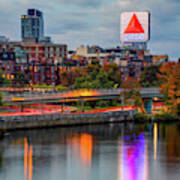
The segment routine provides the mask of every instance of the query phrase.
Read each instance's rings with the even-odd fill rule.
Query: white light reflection
[[[154,160],[158,159],[157,158],[157,148],[158,134],[158,127],[157,123],[154,123],[153,134],[153,136],[154,140],[153,138],[154,148]]]

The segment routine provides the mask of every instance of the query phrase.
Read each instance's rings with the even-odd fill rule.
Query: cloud
[[[116,38],[114,34],[110,32],[112,31],[104,28],[96,27],[92,29],[90,30],[92,31],[82,31],[74,30],[68,31],[63,34],[56,34],[52,36],[54,41],[58,43],[61,43],[66,42],[68,45],[69,49],[77,49],[75,48],[81,45],[99,45],[103,47],[107,47],[111,46],[112,47],[116,46],[119,42],[119,38]],[[105,36],[107,36],[105,42],[104,40]],[[73,44],[72,42],[73,39]],[[107,35],[108,33],[108,37]]]
[[[85,44],[95,44],[100,45],[103,47],[107,47],[118,46],[120,43],[120,13],[124,11],[136,11],[149,10],[151,13],[151,38],[149,45],[153,53],[165,53],[176,59],[180,56],[179,50],[180,34],[180,0],[147,0],[149,1],[141,0],[89,0],[47,0],[0,0],[1,7],[0,16],[0,33],[9,37],[15,40],[20,39],[20,15],[25,14],[28,8],[37,8],[44,12],[45,30],[46,34],[52,36],[55,42],[67,43],[69,45],[69,49],[74,48],[79,45]]]
[[[150,50],[151,48],[151,53],[156,54],[165,54],[169,55],[171,61],[172,60],[176,60],[180,57],[179,48],[177,47],[180,47],[180,42],[178,41],[170,41],[166,42],[158,41],[154,41],[156,42],[151,42],[149,45]]]
[[[51,28],[49,28],[49,31],[53,33],[51,34],[63,34],[70,31],[80,31],[78,32],[86,31],[88,29],[90,30],[91,28],[88,24],[84,22],[79,20],[75,20],[73,21],[69,19],[63,19],[61,20],[60,21],[59,19],[58,24],[62,24],[61,25],[60,27],[55,27],[55,26]]]
[[[67,5],[68,4],[85,7],[93,7],[91,8],[99,7],[103,1],[101,0],[56,0],[57,3],[62,3]]]
[[[180,37],[180,10],[179,12],[180,6],[180,2],[175,0],[171,2],[170,0],[157,0],[159,1],[153,0],[146,1],[140,0],[120,0],[117,2],[115,2],[111,4],[111,6],[101,8],[100,11],[99,15],[101,19],[100,24],[100,26],[105,28],[107,29],[111,29],[113,34],[116,34],[117,39],[119,36],[119,31],[120,27],[119,18],[121,12],[126,11],[138,11],[147,10],[151,12],[151,39],[149,43],[149,47],[151,48],[152,52],[165,53],[176,59],[180,56],[179,50],[178,49]],[[165,44],[165,46],[162,45]],[[106,37],[109,35],[105,36]]]

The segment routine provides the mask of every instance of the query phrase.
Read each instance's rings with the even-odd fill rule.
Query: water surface
[[[180,180],[180,124],[156,124],[116,124],[92,126],[84,126],[69,128],[54,128],[50,129],[25,131],[11,132],[5,136],[5,138],[0,141],[0,180],[85,180],[159,180]]]

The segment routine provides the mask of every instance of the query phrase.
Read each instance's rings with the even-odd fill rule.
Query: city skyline
[[[37,2],[33,0],[30,3],[26,0],[0,0],[2,8],[0,15],[0,24],[1,28],[0,35],[4,35],[8,37],[12,40],[21,40],[20,21],[20,15],[25,13],[28,8],[35,8],[40,10],[44,13],[45,31],[48,36],[51,36],[53,41],[59,43],[64,43],[68,45],[68,49],[74,49],[78,46],[83,45],[99,45],[103,47],[112,47],[120,45],[120,13],[124,11],[147,10],[151,12],[151,39],[148,46],[152,53],[168,54],[172,60],[177,60],[179,56],[179,52],[178,48],[180,44],[180,35],[179,31],[180,27],[180,14],[179,10],[180,6],[180,2],[173,0],[174,1],[166,0],[160,0],[157,2],[154,0],[147,2],[140,0],[114,0],[110,2],[106,0],[98,1],[100,0],[61,0],[45,1],[40,0]]]

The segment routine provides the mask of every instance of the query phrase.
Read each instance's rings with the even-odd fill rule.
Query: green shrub
[[[4,105],[3,104],[3,100],[2,102],[3,97],[1,92],[0,94],[0,106]]]
[[[134,117],[134,120],[137,121],[149,121],[150,120],[149,117],[144,114],[140,113],[136,113]]]
[[[101,100],[97,102],[97,106],[100,107],[108,107],[108,105],[109,105],[107,101],[103,100]]]
[[[68,90],[68,88],[61,85],[58,85],[54,88],[58,91],[63,91]]]
[[[43,84],[39,85],[41,84],[35,84],[34,83],[33,88],[39,88],[48,89],[52,89],[52,85]]]
[[[154,120],[159,121],[171,121],[179,119],[178,118],[178,117],[172,114],[166,113],[162,113],[164,114],[157,114],[154,116]]]

